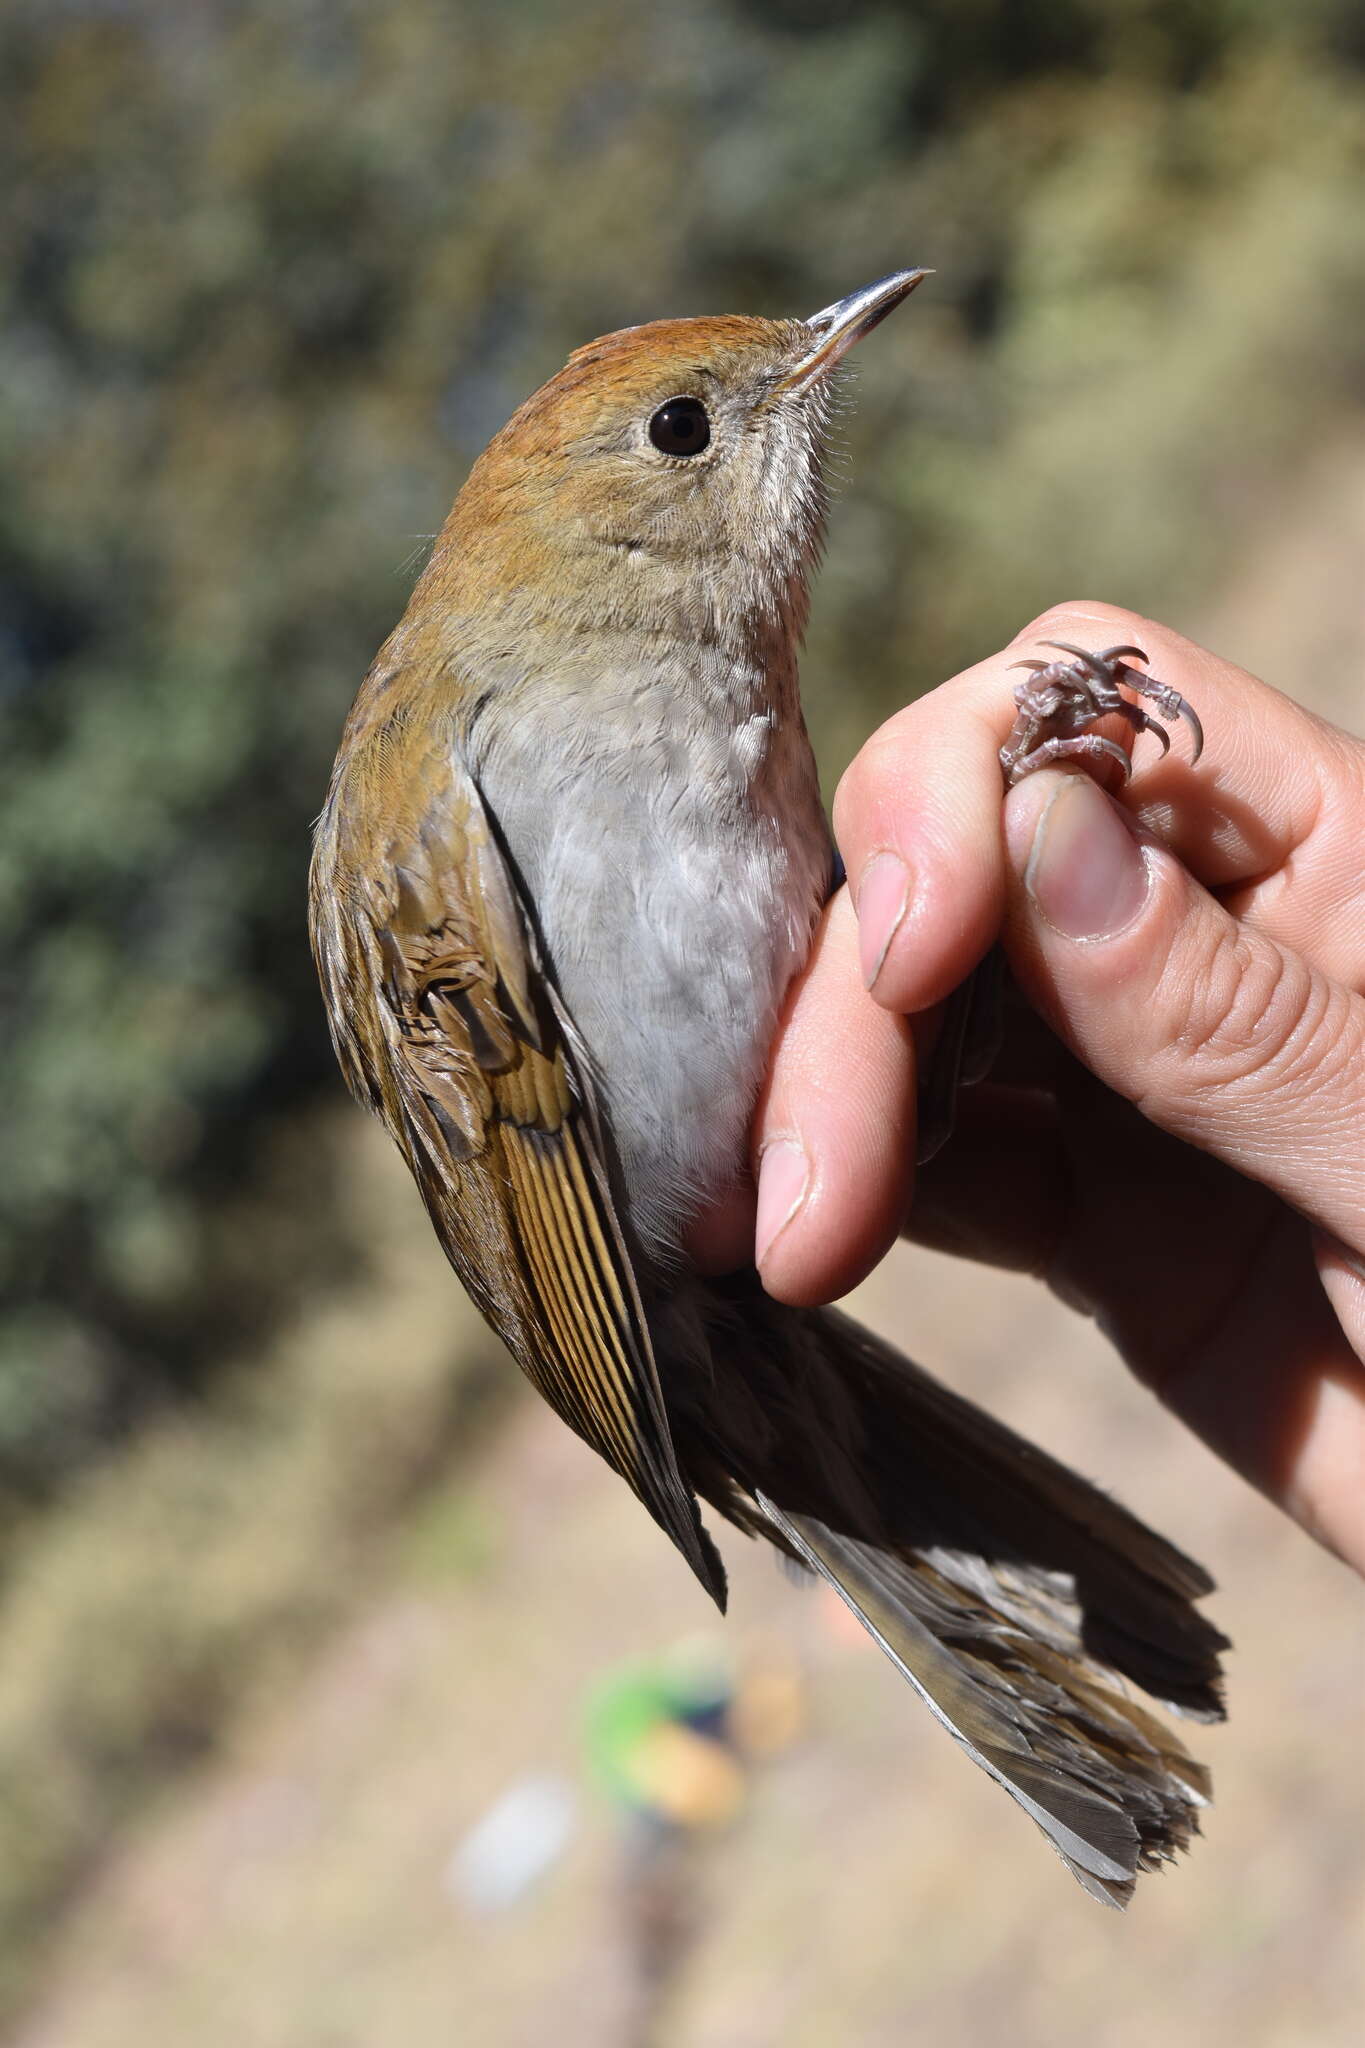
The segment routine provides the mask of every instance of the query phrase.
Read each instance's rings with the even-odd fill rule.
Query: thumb
[[[1118,803],[1082,774],[1047,770],[1025,779],[1007,798],[1005,818],[1012,882],[1005,935],[1013,966],[1025,992],[1087,1067],[1155,1124],[1261,1182],[1357,1252],[1365,1251],[1365,1003],[1299,956],[1230,914]]]

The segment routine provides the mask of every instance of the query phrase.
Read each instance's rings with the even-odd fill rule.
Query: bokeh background
[[[193,0],[6,0],[0,22],[0,1537],[0,2017],[23,2048],[349,2048],[378,2043],[954,2044],[1341,2044],[1359,2039],[1365,1815],[1359,1592],[1127,1384],[1098,1339],[1033,1289],[906,1252],[862,1305],[929,1362],[1090,1469],[1213,1565],[1237,1654],[1207,1840],[1119,1920],[1085,1900],[1018,1814],[936,1732],[889,1672],[739,1540],[730,1658],[782,1668],[802,1707],[721,1825],[685,1842],[686,1930],[651,1990],[631,1920],[629,1819],[592,1782],[582,1716],[604,1674],[712,1626],[694,1586],[621,1488],[528,1396],[465,1305],[385,1144],[341,1098],[311,980],[302,915],[308,839],[344,711],[473,455],[579,341],[639,319],[702,311],[801,312],[911,262],[937,274],[862,356],[805,673],[811,720],[829,778],[884,714],[997,644],[1048,602],[1089,594],[1165,616],[1349,725],[1365,719],[1365,12],[1349,0],[857,0],[833,9],[798,0]],[[459,1876],[470,1831],[526,1782],[558,1787],[559,1844],[497,1900]]]

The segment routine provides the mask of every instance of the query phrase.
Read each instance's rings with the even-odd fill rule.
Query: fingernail
[[[792,1139],[779,1139],[768,1143],[760,1157],[755,1228],[756,1262],[761,1266],[775,1239],[796,1214],[805,1197],[809,1175],[809,1163],[802,1147]]]
[[[1143,852],[1123,810],[1083,774],[1061,773],[1037,820],[1023,867],[1024,884],[1042,916],[1061,935],[1078,940],[1106,938],[1124,929],[1139,914],[1148,893],[1149,875]]]
[[[908,900],[909,876],[904,862],[892,852],[880,852],[869,861],[862,872],[856,898],[860,961],[865,986],[871,990],[879,976],[889,947],[905,915]]]

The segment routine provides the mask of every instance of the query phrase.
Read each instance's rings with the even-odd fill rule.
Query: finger
[[[896,1236],[910,1198],[915,1128],[915,1056],[907,1020],[882,1008],[865,990],[857,970],[858,928],[847,890],[840,889],[826,910],[808,966],[788,997],[755,1127],[758,1191],[755,1255],[767,1291],[795,1305],[824,1302],[846,1292],[873,1268]]]
[[[1319,1276],[1341,1326],[1358,1360],[1365,1366],[1365,1260],[1325,1233],[1316,1233],[1314,1251]],[[1361,1485],[1361,1499],[1365,1505],[1365,1484]],[[1360,1477],[1365,1483],[1365,1469]]]
[[[1359,1251],[1365,1239],[1365,1002],[1272,939],[1234,920],[1161,845],[1138,836],[1127,813],[1082,775],[1043,771],[1012,790],[1004,809],[1013,880],[1006,930],[1007,950],[1022,987],[1090,1070],[1161,1128],[1232,1164]]]
[[[1358,1571],[1365,1575],[1365,1263],[1338,1242],[1318,1232],[1313,1247],[1316,1269],[1350,1353],[1325,1383],[1312,1411],[1297,1483],[1304,1523]]]
[[[995,656],[896,714],[867,742],[840,782],[833,807],[834,828],[857,908],[859,949],[854,972],[884,1006],[908,1014],[942,1001],[968,974],[995,937],[1003,906],[1003,863],[1000,820],[1002,782],[998,753],[1014,712],[1003,656]]]
[[[1281,1208],[1275,1229],[1255,1243],[1255,1256],[1210,1339],[1182,1356],[1157,1389],[1163,1399],[1220,1455],[1290,1513],[1312,1536],[1365,1573],[1365,1376],[1315,1271],[1310,1234],[1300,1220]]]
[[[1056,659],[1055,640],[1090,646],[1137,644],[1150,656],[1149,672],[1176,688],[1199,712],[1210,740],[1204,760],[1194,768],[1178,739],[1164,759],[1149,740],[1136,742],[1134,778],[1124,798],[1213,887],[1237,887],[1284,865],[1326,815],[1343,816],[1342,790],[1365,804],[1365,750],[1254,677],[1142,615],[1096,602],[1058,606],[1031,622],[1011,644],[896,714],[866,743],[840,782],[834,805],[834,827],[858,911],[862,977],[886,1006],[913,1013],[940,1001],[964,978],[992,940],[1002,907],[999,750],[1014,720],[1018,664],[1031,655]]]
[[[1271,686],[1157,621],[1118,607],[1085,601],[1053,608],[1026,626],[1013,650],[1069,640],[1081,645],[1137,644],[1148,657],[1147,673],[1176,688],[1198,712],[1207,738],[1204,755],[1195,767],[1177,736],[1167,756],[1157,756],[1150,740],[1139,739],[1134,749],[1135,777],[1124,799],[1142,822],[1159,836],[1210,889],[1236,888],[1282,868],[1313,837],[1345,815],[1355,819],[1354,842],[1358,858],[1359,821],[1365,794],[1365,747]],[[1342,875],[1325,880],[1324,906],[1341,897]],[[1344,844],[1339,859],[1350,859]]]
[[[1064,1079],[1062,1105],[1039,1091],[984,1086],[965,1092],[953,1141],[921,1174],[906,1234],[936,1249],[1044,1277],[1062,1300],[1098,1321],[1139,1377],[1221,1456],[1354,1567],[1365,1571],[1365,1310],[1365,1265],[1333,1240],[1320,1239],[1315,1272],[1307,1228],[1265,1190],[1160,1131],[1077,1066]]]
[[[1365,1569],[1365,1377],[1324,1289],[1327,1273],[1314,1265],[1310,1228],[1269,1191],[1201,1150],[1181,1144],[1076,1064],[1063,1079],[1060,1106],[1069,1205],[1046,1278],[1062,1299],[1095,1318],[1136,1374],[1223,1459],[1347,1560]]]

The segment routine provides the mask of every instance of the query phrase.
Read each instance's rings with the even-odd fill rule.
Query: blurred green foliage
[[[519,400],[587,336],[641,319],[700,311],[802,312],[902,264],[938,273],[864,357],[806,672],[813,727],[831,775],[880,715],[998,643],[1044,604],[1087,592],[1180,618],[1361,385],[1365,27],[1347,0],[929,0],[823,8],[810,0],[465,0],[440,8],[409,0],[10,0],[0,19],[0,1052],[0,1523],[15,1534],[0,1640],[12,1686],[0,1712],[0,1972],[141,1783],[210,1736],[234,1688],[281,1629],[328,1609],[364,1535],[431,1460],[441,1356],[354,1324],[374,1352],[362,1399],[349,1399],[342,1315],[319,1314],[282,1340],[283,1319],[392,1256],[347,1205],[317,1105],[341,1102],[312,981],[302,917],[309,834],[345,708],[470,460]],[[62,1486],[69,1503],[41,1542],[29,1511]],[[222,1366],[263,1360],[254,1395]],[[71,1483],[110,1444],[122,1462]]]
[[[0,1111],[0,1478],[12,1504],[40,1490],[167,1390],[193,1385],[335,1267],[340,1249],[327,1186],[274,1171],[269,1132],[334,1083],[301,923],[307,839],[343,710],[469,460],[519,399],[587,335],[646,317],[697,310],[801,310],[911,260],[938,269],[902,326],[866,354],[850,430],[855,492],[837,514],[809,663],[815,727],[835,765],[877,717],[1075,587],[1177,611],[1252,501],[1356,375],[1365,268],[1357,222],[1362,111],[1345,10],[1233,0],[945,0],[825,9],[794,0],[396,5],[277,0],[187,7],[18,0],[0,19],[0,178],[9,197],[0,251],[1,905],[5,1089]]]

